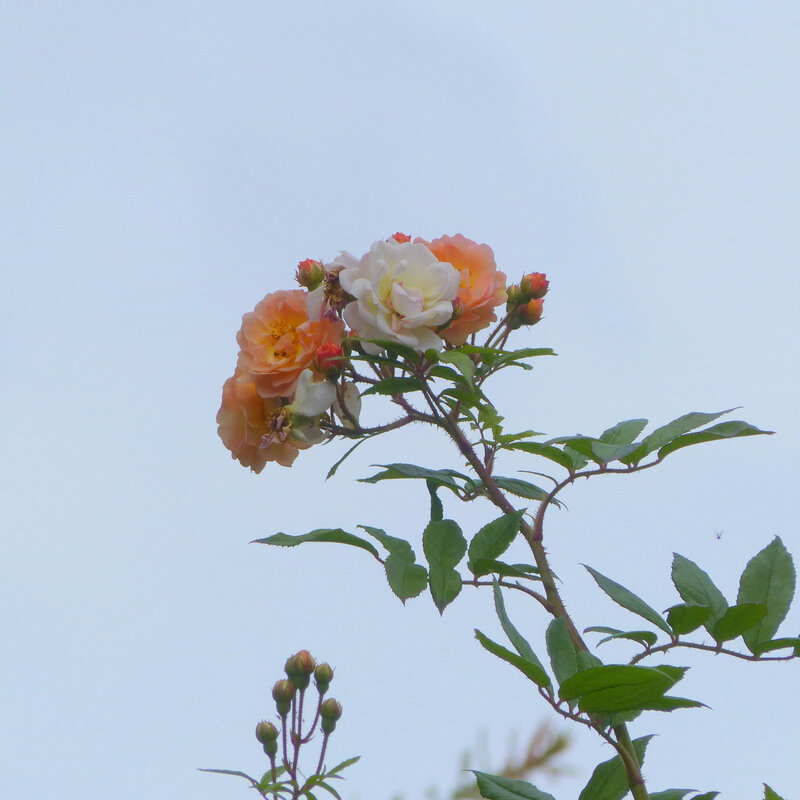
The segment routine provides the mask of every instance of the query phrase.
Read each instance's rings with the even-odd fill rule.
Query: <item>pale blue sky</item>
[[[270,711],[269,690],[287,655],[303,646],[338,667],[333,689],[345,708],[329,757],[364,756],[344,787],[347,800],[419,799],[427,786],[453,784],[460,754],[485,729],[497,754],[513,729],[524,735],[546,716],[545,706],[516,674],[478,649],[471,628],[497,634],[489,596],[467,592],[440,618],[427,598],[400,605],[366,554],[325,545],[284,552],[247,544],[260,535],[366,522],[418,541],[428,502],[421,487],[357,485],[375,461],[415,459],[435,467],[458,464],[446,443],[419,434],[364,446],[331,482],[322,480],[341,443],[303,453],[292,470],[274,468],[254,477],[228,458],[213,424],[222,383],[234,369],[239,318],[269,291],[289,287],[298,260],[364,249],[397,230],[428,237],[457,232],[491,244],[505,272],[546,271],[552,283],[544,320],[529,337],[561,355],[503,386],[498,399],[509,420],[554,434],[596,433],[620,419],[644,415],[659,424],[686,411],[745,406],[739,415],[780,435],[688,450],[643,476],[574,487],[548,529],[550,552],[580,626],[621,620],[578,564],[584,561],[622,581],[661,609],[677,601],[667,578],[673,549],[702,563],[732,596],[744,562],[776,534],[800,554],[794,497],[800,328],[797,314],[800,52],[796,3],[551,3],[511,1],[163,2],[4,2],[0,54],[0,277],[5,450],[0,483],[6,526],[0,570],[0,796],[10,798],[215,800],[246,795],[246,785],[196,773],[195,767],[261,768],[252,726]],[[800,791],[794,744],[799,707],[796,664],[754,666],[685,656],[672,662],[695,666],[681,688],[715,709],[648,718],[633,733],[657,732],[645,768],[654,789],[690,785],[734,798],[758,797],[763,779],[789,798]],[[581,734],[567,757],[577,774],[542,786],[562,800],[575,797],[595,762],[611,754]],[[545,623],[535,610],[511,604],[520,628],[538,642]],[[446,507],[467,528],[477,528],[490,510]],[[799,630],[794,611],[786,635]]]

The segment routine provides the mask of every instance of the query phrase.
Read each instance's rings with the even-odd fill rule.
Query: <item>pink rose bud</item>
[[[296,692],[295,686],[288,680],[280,680],[274,685],[272,693],[273,699],[275,700],[278,712],[282,717],[286,717],[291,709],[291,704]]]
[[[335,379],[341,376],[344,370],[345,362],[343,348],[331,342],[326,342],[317,349],[314,358],[314,365],[318,372],[328,378]]]
[[[306,259],[298,264],[296,275],[296,279],[299,284],[311,291],[315,289],[321,284],[325,277],[325,271],[322,264],[318,261],[311,259]]]
[[[531,273],[524,276],[520,283],[520,289],[521,293],[526,300],[543,298],[548,291],[549,283],[544,273]]]
[[[342,707],[340,703],[332,698],[330,698],[322,703],[320,707],[321,727],[323,733],[329,734],[335,729],[337,721],[341,718],[342,712]]]
[[[407,243],[411,241],[411,237],[402,233],[398,232],[389,237],[391,238],[386,240],[388,241],[392,239],[398,243]]]

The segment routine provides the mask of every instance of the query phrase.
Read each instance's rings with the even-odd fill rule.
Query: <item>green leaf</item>
[[[682,800],[688,794],[697,791],[692,789],[669,789],[659,792],[649,794],[650,800]]]
[[[771,787],[764,783],[765,795],[764,800],[783,800]]]
[[[569,702],[577,700],[581,711],[605,713],[646,708],[648,703],[659,699],[677,681],[661,669],[624,665],[610,665],[591,668],[578,673],[564,682],[559,689],[559,697]]]
[[[476,628],[475,633],[477,639],[486,650],[515,667],[540,687],[547,688],[551,683],[550,679],[539,664],[530,661],[488,638]]]
[[[293,547],[305,542],[323,542],[348,544],[365,550],[379,559],[378,550],[366,540],[338,528],[336,529],[317,529],[303,535],[294,536],[283,533],[277,533],[271,536],[251,542],[286,547]]]
[[[400,479],[419,479],[430,480],[438,486],[443,486],[457,493],[461,489],[455,479],[457,477],[471,483],[471,479],[468,476],[450,469],[434,470],[407,463],[395,463],[384,465],[375,465],[384,467],[384,471],[368,478],[359,479],[360,482],[371,483],[376,483],[383,480]]]
[[[431,521],[438,521],[443,519],[443,507],[442,502],[437,493],[437,484],[433,481],[427,478],[426,483],[431,499]]]
[[[441,365],[437,365],[428,370],[428,375],[434,377],[459,383],[463,383],[465,378],[457,371],[449,367]]]
[[[777,650],[787,648],[794,648],[795,652],[795,656],[800,656],[800,638],[781,638],[761,643],[755,646],[753,650],[754,655],[760,655]]]
[[[679,635],[691,633],[702,625],[710,616],[712,612],[710,608],[692,603],[678,604],[667,610],[667,620],[675,635]]]
[[[454,569],[461,560],[467,549],[467,544],[457,523],[452,520],[445,519],[430,521],[423,534],[423,549],[430,568],[429,573],[430,589],[435,604],[441,615],[446,606],[458,596],[462,587],[462,580],[458,571]]]
[[[788,612],[794,594],[795,584],[795,571],[792,558],[777,535],[771,543],[749,561],[741,577],[737,603],[760,603],[766,606],[767,612],[760,624],[747,632],[744,636],[745,643],[752,652],[756,646],[771,639]]]
[[[501,776],[493,775],[478,771],[472,770],[476,777],[478,787],[481,797],[487,800],[556,800],[553,796],[538,789],[530,783]]]
[[[412,377],[390,377],[382,380],[378,383],[371,386],[366,390],[362,392],[362,396],[375,395],[398,395],[411,392],[421,391],[423,387],[422,383],[416,378]]]
[[[731,606],[720,620],[714,626],[712,635],[717,642],[724,642],[734,639],[757,626],[763,620],[767,613],[767,607],[760,603],[744,603]]]
[[[606,430],[599,437],[601,441],[619,445],[626,445],[632,443],[649,421],[645,419],[632,419],[621,422]]]
[[[691,800],[715,800],[715,798],[719,796],[720,793],[716,791],[712,791],[697,795]]]
[[[352,757],[345,760],[326,772],[326,777],[332,776],[342,771],[346,768],[354,764],[360,760],[360,756],[355,756],[357,757]]]
[[[496,579],[493,583],[494,600],[496,612],[501,624],[501,626],[512,644],[519,654],[527,661],[535,665],[540,669],[542,673],[546,674],[543,666],[528,642],[519,632],[511,622],[507,614],[501,590]],[[548,677],[548,685],[551,684]]]
[[[512,565],[493,559],[478,559],[474,561],[470,561],[469,568],[477,578],[490,574],[495,574],[505,577],[512,577],[535,580],[541,580],[538,576],[538,569],[529,565],[519,564]]]
[[[658,642],[658,635],[651,631],[616,631],[597,642],[598,646],[612,640],[624,639],[634,641],[643,645],[647,650]]]
[[[565,620],[559,617],[551,621],[546,631],[546,645],[553,672],[560,686],[579,672],[579,668],[576,649],[569,634]]]
[[[614,756],[613,758],[598,765],[595,769],[588,783],[579,796],[579,800],[621,800],[629,793],[629,788],[626,770],[619,756]],[[640,765],[643,763],[647,746],[652,736],[646,736],[633,740],[633,747]]]
[[[496,485],[500,488],[522,498],[542,501],[547,498],[548,492],[526,481],[516,478],[511,478],[499,476],[494,476],[493,478]]]
[[[671,636],[671,629],[664,619],[651,607],[635,594],[621,585],[603,575],[587,565],[583,565],[595,580],[600,588],[617,604],[637,615],[647,620]]]
[[[658,453],[659,459],[663,459],[667,455],[675,451],[691,445],[712,441],[754,435],[772,435],[774,431],[764,431],[743,421],[729,421],[711,427],[702,431],[681,436],[660,449]]]
[[[733,408],[720,412],[707,413],[703,412],[693,412],[684,415],[658,428],[648,435],[637,448],[625,458],[626,463],[636,463],[650,453],[661,448],[678,437],[706,424],[733,410]]]
[[[384,564],[385,573],[390,587],[397,597],[404,603],[408,599],[418,596],[428,585],[426,568],[415,564],[416,556],[409,542],[405,540],[391,536],[381,529],[368,526],[360,525],[359,527],[374,537],[385,547],[389,554]]]
[[[548,459],[560,465],[569,471],[573,471],[573,459],[562,450],[554,446],[533,442],[514,442],[503,446],[507,449],[517,450],[540,456]]]
[[[452,350],[439,353],[439,360],[445,362],[453,364],[459,372],[463,375],[470,387],[473,387],[473,377],[475,372],[476,366],[470,357],[465,353],[458,350]]]
[[[363,339],[359,337],[351,337],[351,340],[360,341],[365,341],[375,345],[398,357],[404,358],[413,363],[419,362],[421,355],[419,352],[408,346],[399,343],[393,340],[377,339]],[[368,353],[368,359],[370,358]]]
[[[708,631],[712,634],[714,624],[724,615],[728,608],[728,603],[723,595],[710,578],[696,563],[674,552],[671,575],[673,583],[682,599],[688,604],[693,604],[707,607],[711,609],[711,615],[704,625]]]
[[[475,535],[469,545],[469,568],[475,573],[473,567],[475,563],[485,559],[494,560],[505,552],[518,533],[523,515],[525,510],[523,509],[502,516],[483,526]]]
[[[238,771],[219,769],[209,769],[201,768],[197,770],[209,773],[226,775],[240,777],[245,779],[250,782],[252,786],[258,789],[260,784],[253,778],[245,773]]]
[[[331,479],[341,465],[350,455],[356,448],[372,437],[366,436],[360,439],[348,449],[340,459],[335,462],[326,475],[326,480]]]
[[[666,695],[647,704],[644,710],[662,711],[667,712],[680,709],[708,707],[706,704],[685,698],[675,697]]]

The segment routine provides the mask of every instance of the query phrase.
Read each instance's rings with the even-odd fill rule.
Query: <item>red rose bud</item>
[[[325,270],[320,262],[312,259],[306,259],[298,264],[296,275],[297,282],[302,286],[312,291],[321,284],[325,277]]]
[[[327,663],[323,663],[316,667],[314,675],[315,683],[320,694],[320,695],[324,695],[328,689],[333,677],[333,670]]]
[[[517,309],[516,313],[516,317],[522,325],[533,325],[540,321],[543,310],[543,299],[532,299]]]
[[[335,729],[337,721],[341,718],[342,712],[342,707],[340,703],[332,698],[327,699],[329,700],[324,701],[320,707],[321,727],[323,733],[329,734]]]
[[[288,680],[280,680],[274,685],[272,693],[273,699],[275,700],[278,711],[281,717],[286,717],[291,709],[291,704],[296,692],[295,686]]]
[[[345,361],[342,347],[330,342],[326,342],[317,349],[314,358],[314,365],[318,372],[328,378],[335,379],[341,376],[344,370]]]
[[[542,299],[548,291],[549,283],[544,273],[531,273],[524,276],[520,283],[520,291],[526,301],[532,299]]]
[[[398,232],[394,234],[389,238],[398,243],[407,243],[411,241],[411,237],[402,233]]]

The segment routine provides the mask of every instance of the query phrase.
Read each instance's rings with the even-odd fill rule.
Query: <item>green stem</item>
[[[634,800],[649,800],[649,794],[646,788],[639,763],[626,725],[623,723],[613,728],[620,746],[619,753],[625,767],[628,778],[628,782]]]

